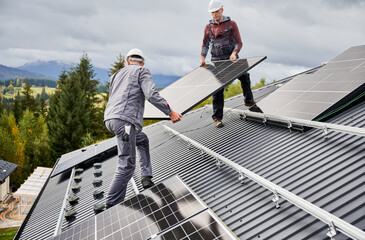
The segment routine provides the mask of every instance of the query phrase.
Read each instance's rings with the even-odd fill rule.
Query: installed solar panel
[[[352,47],[312,74],[299,75],[290,81],[273,93],[258,103],[258,105],[264,113],[268,114],[312,120],[317,120],[325,116],[358,96],[365,91],[365,45],[362,46]]]
[[[102,239],[194,239],[237,239],[233,233],[211,212],[185,184],[181,179],[175,176],[164,181],[136,196],[127,200],[120,204],[108,209],[92,218],[94,220],[88,220],[68,230],[53,238],[54,239],[87,239],[91,238]]]
[[[116,146],[116,137],[109,139],[87,147],[82,149],[78,152],[74,152],[71,154],[67,154],[67,158],[62,158],[62,156],[59,162],[58,162],[52,173],[51,177],[53,177],[61,173],[74,167],[79,164],[96,156],[99,154],[111,149]]]
[[[182,114],[184,114],[193,108],[219,90],[230,83],[249,70],[267,58],[265,57],[256,57],[254,58],[240,59],[237,61],[233,62],[229,60],[212,62],[203,67],[199,67],[194,70],[170,85],[164,89],[160,91],[161,96],[164,97],[174,110]],[[144,116],[145,119],[169,119],[164,114],[150,103],[146,101]]]

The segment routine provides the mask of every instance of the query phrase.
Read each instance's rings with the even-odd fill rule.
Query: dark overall
[[[226,37],[221,39],[217,39],[215,38],[209,23],[209,28],[211,36],[211,42],[212,46],[211,53],[212,56],[211,61],[227,60],[231,58],[230,57],[234,49],[233,45],[229,39],[229,31],[230,21],[228,21],[226,32]],[[213,95],[213,113],[212,118],[215,119],[222,120],[223,116],[224,100],[224,88]],[[244,102],[247,104],[252,104],[254,100],[250,86],[250,77],[249,73],[245,73],[238,77],[239,81],[240,80],[244,98]],[[237,57],[238,59],[238,54]]]

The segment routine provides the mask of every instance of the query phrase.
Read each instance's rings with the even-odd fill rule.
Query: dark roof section
[[[9,176],[15,171],[18,166],[19,165],[2,160],[0,160],[0,183],[1,183]]]
[[[281,208],[277,209],[272,201],[272,193],[254,182],[246,179],[242,185],[236,172],[223,165],[219,170],[215,164],[215,159],[201,153],[200,149],[190,148],[184,141],[179,141],[164,131],[164,124],[170,127],[268,180],[280,186],[365,231],[365,191],[364,187],[365,177],[365,137],[330,131],[325,140],[320,130],[311,129],[303,133],[257,122],[241,120],[237,114],[224,115],[225,128],[214,129],[211,118],[211,109],[200,108],[185,115],[183,121],[176,124],[165,121],[146,127],[144,131],[149,137],[155,183],[177,174],[180,176],[236,235],[241,239],[327,239],[327,225],[295,206],[284,200],[280,200]],[[16,239],[46,239],[53,235],[66,190],[71,170],[67,170],[61,174],[51,178],[28,217],[17,234]],[[77,212],[73,221],[63,220],[62,232],[96,214],[92,211],[94,203],[104,203],[104,199],[94,200],[92,194],[95,188],[92,184],[94,159],[79,164],[83,169],[81,187],[75,195],[79,197],[78,204],[71,207]],[[327,120],[332,123],[365,128],[365,101],[360,99]],[[106,191],[111,180],[117,161],[117,155],[115,149],[98,160],[102,165],[102,188]],[[255,99],[260,100],[276,90],[278,86],[289,80],[289,78],[254,91]],[[244,109],[242,95],[226,100],[225,107]],[[139,190],[143,190],[139,178],[140,171],[138,166],[133,177]],[[343,233],[338,232],[336,239],[348,239]],[[133,191],[129,189],[132,196]]]

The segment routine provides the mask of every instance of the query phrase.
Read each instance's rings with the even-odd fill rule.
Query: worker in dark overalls
[[[223,16],[223,3],[219,0],[210,0],[208,11],[211,12],[213,19],[205,26],[201,55],[200,66],[205,65],[205,60],[210,46],[211,48],[212,61],[227,60],[235,61],[238,57],[238,54],[243,46],[237,24],[227,16]],[[220,90],[220,91],[213,95],[213,113],[212,118],[216,127],[219,128],[224,126],[222,121],[223,117],[224,99],[224,88]],[[238,78],[241,82],[241,86],[243,91],[244,101],[244,105],[249,108],[255,104],[250,86],[250,78],[249,73],[245,73]]]
[[[180,121],[182,115],[172,110],[164,98],[162,98],[156,90],[155,85],[152,80],[150,71],[144,67],[145,58],[141,50],[137,49],[131,49],[126,57],[127,67],[121,69],[112,75],[110,79],[109,94],[109,99],[104,114],[104,122],[108,130],[116,135],[118,154],[118,162],[116,171],[106,198],[106,209],[124,200],[128,183],[134,173],[136,161],[136,151],[137,149],[141,171],[141,181],[143,188],[148,188],[154,185],[152,181],[152,172],[149,149],[149,141],[147,135],[142,132],[145,98],[165,114],[168,115],[173,123]]]

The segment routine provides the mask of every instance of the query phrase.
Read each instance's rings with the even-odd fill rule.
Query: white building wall
[[[4,182],[4,183],[0,185],[0,200],[3,202],[9,193],[10,192],[9,189],[10,189],[9,185],[10,181],[10,177],[7,177]]]

